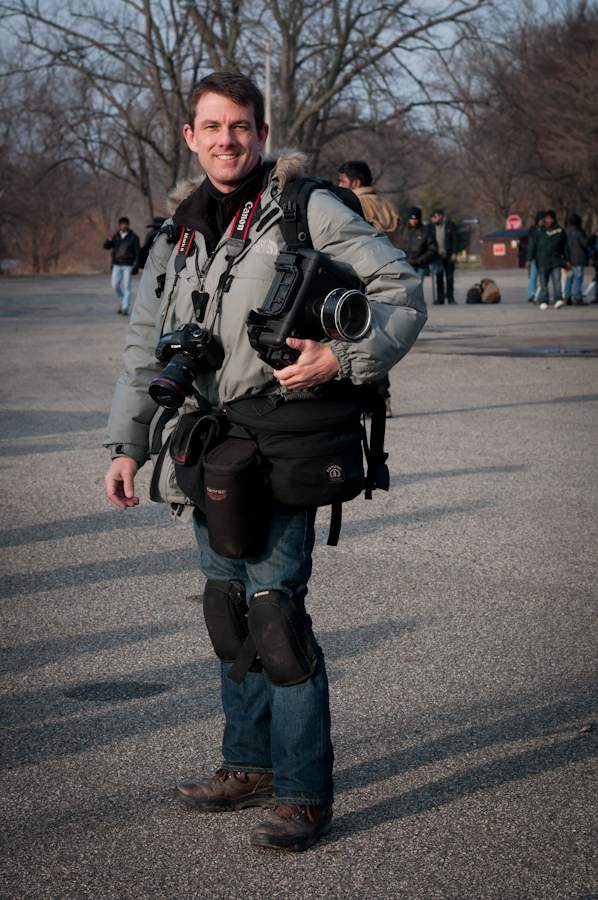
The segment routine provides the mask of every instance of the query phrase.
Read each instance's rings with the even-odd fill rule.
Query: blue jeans
[[[111,285],[123,310],[128,311],[131,297],[131,281],[133,265],[118,265],[114,264],[112,270]]]
[[[549,303],[548,283],[552,279],[554,295],[554,301],[555,303],[562,298],[561,287],[561,266],[549,269],[539,268],[540,291],[539,300],[540,303]]]
[[[572,298],[581,299],[582,295],[584,273],[585,265],[577,265],[572,267],[568,270],[565,287],[565,298],[568,299]],[[572,291],[572,282],[573,284],[573,294]]]
[[[539,276],[538,267],[534,258],[530,264],[528,281],[527,286],[527,299],[532,301],[535,297],[538,284],[538,274]]]
[[[232,663],[221,663],[222,702],[226,720],[222,746],[223,768],[233,771],[273,772],[273,786],[278,803],[296,803],[304,805],[329,805],[333,799],[333,752],[330,736],[330,718],[328,683],[322,651],[318,648],[318,667],[313,677],[298,685],[282,687],[271,684],[265,673],[247,673],[240,685],[226,677]],[[197,509],[194,515],[195,532],[201,555],[201,569],[206,578],[238,583],[245,586],[248,604],[255,593],[267,590],[279,590],[301,600],[305,598],[312,567],[315,511],[278,507],[274,509],[268,542],[259,556],[240,560],[225,559],[210,549],[205,518]]]
[[[416,273],[423,283],[425,276],[425,268],[423,267],[419,267],[415,269]]]

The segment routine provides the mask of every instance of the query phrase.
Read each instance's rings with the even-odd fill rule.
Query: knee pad
[[[216,654],[224,662],[234,662],[239,656],[249,634],[247,622],[247,614],[248,610],[244,588],[238,584],[211,579],[208,579],[204,590],[203,603],[204,615],[207,629]],[[259,662],[253,661],[246,670],[258,672],[263,669]]]
[[[281,591],[264,591],[253,595],[247,617],[248,628],[269,681],[276,686],[289,686],[301,683],[312,677],[317,668],[316,642],[310,627],[300,609],[287,594]]]

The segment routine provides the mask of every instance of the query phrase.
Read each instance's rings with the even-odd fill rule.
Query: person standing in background
[[[562,299],[561,284],[561,268],[570,268],[570,255],[566,232],[557,222],[555,210],[547,210],[544,219],[545,224],[534,232],[528,246],[526,267],[530,267],[531,261],[535,260],[538,267],[541,290],[540,295],[540,309],[547,310],[549,303],[548,281],[552,280],[555,301],[554,308],[558,309],[565,305]]]
[[[399,231],[402,223],[394,208],[383,198],[379,197],[376,192],[371,186],[372,180],[372,173],[366,162],[354,160],[344,163],[339,169],[339,186],[350,189],[359,197],[365,220],[374,227],[387,235],[393,246],[399,248]]]
[[[539,276],[537,263],[535,259],[530,261],[529,274],[527,286],[527,300],[531,303],[535,302],[536,295],[538,288],[538,276]],[[534,225],[530,227],[528,234],[528,246],[531,241],[533,233],[544,224],[545,211],[541,210],[537,212]]]
[[[425,275],[426,266],[438,256],[438,247],[432,231],[422,224],[422,210],[418,207],[410,207],[408,222],[401,234],[401,248],[404,252],[409,263],[423,282]]]
[[[454,260],[458,251],[458,232],[456,224],[445,218],[443,209],[437,208],[432,211],[431,220],[435,238],[438,248],[438,268],[435,274],[436,279],[437,295],[434,304],[444,304],[445,292],[445,278],[446,280],[446,295],[448,304],[455,304],[454,293]]]
[[[571,267],[567,274],[564,292],[565,296],[562,305],[585,305],[582,296],[584,272],[585,267],[588,262],[588,238],[581,226],[582,221],[580,216],[573,213],[570,217],[570,225],[565,229],[571,257]]]
[[[112,250],[112,275],[111,284],[119,302],[118,314],[128,316],[131,296],[131,279],[137,267],[140,248],[139,238],[129,227],[130,223],[128,217],[120,217],[119,222],[119,230],[114,233],[112,237],[105,241],[103,247],[107,250]]]

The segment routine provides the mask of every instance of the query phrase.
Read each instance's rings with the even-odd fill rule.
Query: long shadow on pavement
[[[106,512],[80,516],[0,531],[0,547],[16,547],[51,540],[59,540],[70,537],[87,534],[96,534],[122,530],[126,528],[145,527],[157,524],[164,524],[169,522],[168,508],[162,503],[154,506],[142,506],[131,512],[112,510]]]
[[[598,394],[591,395],[579,395],[567,397],[559,397],[548,400],[530,401],[526,401],[489,405],[474,407],[443,410],[434,410],[418,412],[402,413],[395,414],[394,418],[400,419],[404,418],[451,414],[477,411],[519,407],[548,405],[564,403],[581,403],[598,401]]]
[[[492,747],[500,748],[514,742],[529,741],[540,738],[552,738],[552,745],[525,750],[428,783],[409,792],[396,794],[374,805],[354,811],[336,820],[336,834],[339,839],[345,834],[366,831],[387,821],[397,820],[442,806],[475,793],[598,756],[598,737],[595,733],[579,734],[579,719],[595,716],[598,712],[598,701],[586,691],[573,701],[551,704],[491,723],[473,727],[426,743],[420,743],[385,756],[349,767],[335,774],[339,793],[377,783],[454,757]]]

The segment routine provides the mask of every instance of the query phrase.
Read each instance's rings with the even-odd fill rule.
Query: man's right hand
[[[531,264],[531,261],[527,260],[525,264],[526,268],[530,268]]]
[[[129,457],[118,457],[113,460],[105,478],[108,499],[123,510],[139,504],[139,498],[135,496],[134,485],[134,477],[139,467],[136,461]]]

